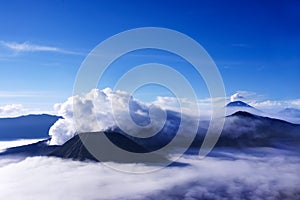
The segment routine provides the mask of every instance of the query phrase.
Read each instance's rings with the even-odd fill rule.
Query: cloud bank
[[[55,158],[39,157],[28,158],[22,161],[14,160],[9,158],[0,160],[0,186],[1,190],[0,195],[1,199],[35,199],[61,199],[65,198],[72,199],[134,199],[183,199],[187,200],[196,199],[212,199],[216,200],[233,199],[248,199],[252,200],[265,199],[300,199],[300,183],[299,174],[300,158],[295,153],[273,149],[264,148],[245,152],[225,150],[219,151],[224,155],[215,157],[210,157],[200,160],[195,156],[186,156],[180,160],[190,165],[183,167],[169,167],[152,173],[140,174],[129,174],[116,171],[111,169],[100,163],[80,162]],[[129,168],[137,164],[119,164],[115,163],[115,165],[121,165],[125,168]],[[151,168],[151,166],[139,165],[140,168]]]

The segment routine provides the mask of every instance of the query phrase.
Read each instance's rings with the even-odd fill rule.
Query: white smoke
[[[254,102],[261,101],[262,97],[262,95],[260,95],[254,92],[250,91],[237,91],[237,92],[230,96],[230,100],[231,102],[236,101],[244,101],[244,102],[252,104]]]
[[[81,96],[75,96],[71,97],[65,102],[61,104],[56,104],[55,107],[59,115],[63,117],[63,119],[59,119],[49,130],[49,135],[52,137],[51,144],[62,144],[72,137],[76,134],[82,132],[104,131],[105,130],[121,126],[127,130],[134,133],[138,126],[145,126],[151,123],[151,124],[155,130],[161,128],[164,123],[162,113],[166,113],[163,109],[156,105],[143,103],[135,99],[128,93],[121,91],[116,91],[114,92],[108,88],[103,90],[94,89],[85,95]],[[74,109],[76,109],[76,113],[74,113]],[[153,112],[151,116],[150,110]]]
[[[240,100],[243,101],[244,100],[244,96],[243,96],[238,92],[234,94],[230,97],[230,100],[231,102]]]

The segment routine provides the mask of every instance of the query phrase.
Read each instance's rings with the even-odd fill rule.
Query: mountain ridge
[[[49,137],[48,132],[51,126],[58,120],[62,118],[63,117],[52,115],[44,114],[40,114],[38,115],[26,115],[13,118],[0,118],[0,140],[4,140],[27,139],[34,139],[45,138]]]

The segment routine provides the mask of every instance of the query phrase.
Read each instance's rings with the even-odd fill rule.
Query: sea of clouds
[[[299,175],[300,157],[295,153],[289,151],[266,148],[241,150],[229,149],[216,149],[214,156],[200,160],[197,156],[187,155],[178,160],[188,165],[165,168],[151,173],[131,174],[114,170],[101,163],[83,162],[46,157],[33,157],[20,160],[13,158],[0,159],[0,189],[0,199],[29,199],[125,199],[184,199],[188,200],[197,199],[251,199],[255,200],[264,199],[300,199],[300,182]],[[128,168],[135,167],[151,169],[151,166],[132,164],[125,164],[111,163],[110,165],[119,165],[118,168]]]

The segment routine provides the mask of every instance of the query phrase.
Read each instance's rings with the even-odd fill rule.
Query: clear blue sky
[[[134,28],[152,26],[170,28],[181,32],[191,37],[200,43],[208,52],[217,64],[224,80],[227,94],[229,96],[239,90],[252,91],[276,100],[299,99],[300,71],[300,1],[295,1],[192,1],[157,0],[145,1],[77,1],[72,0],[34,1],[13,1],[1,1],[0,15],[0,105],[14,103],[18,103],[31,107],[39,107],[43,109],[49,109],[55,102],[62,102],[72,94],[72,88],[76,74],[87,53],[95,47],[98,43],[119,32]]]

